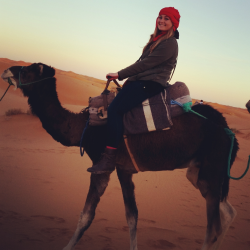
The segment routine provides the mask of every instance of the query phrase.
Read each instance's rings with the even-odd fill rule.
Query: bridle
[[[24,67],[25,66],[22,66],[19,72],[19,83],[18,88],[20,86],[24,86],[28,85],[42,81],[46,79],[52,78],[54,77],[49,77],[45,78],[35,81],[27,83],[23,83],[25,84],[21,83],[21,72]]]
[[[54,77],[49,77],[45,78],[35,81],[27,83],[21,83],[21,75],[22,69],[26,66],[22,66],[19,72],[19,82],[18,87],[29,85],[35,83],[42,81],[46,79],[52,78]],[[8,81],[9,85],[5,92],[1,98],[0,101],[1,101],[7,92],[11,85],[15,86],[15,84],[13,84],[10,77],[8,77]]]

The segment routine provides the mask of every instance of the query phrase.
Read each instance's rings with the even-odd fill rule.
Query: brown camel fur
[[[246,103],[246,107],[249,113],[250,113],[250,100]]]
[[[207,228],[202,250],[214,250],[218,249],[229,226],[237,213],[227,200],[229,188],[229,178],[227,174],[227,164],[230,145],[230,139],[223,129],[228,127],[225,119],[219,112],[208,105],[196,105],[192,109],[209,119],[204,119],[194,114],[189,113],[173,118],[173,126],[170,130],[153,132],[139,135],[128,136],[128,141],[141,171],[154,171],[171,170],[183,168],[188,168],[187,177],[195,187],[199,189],[207,204]],[[77,115],[63,108],[58,99],[56,89],[55,69],[38,62],[26,67],[14,66],[4,71],[2,77],[5,81],[9,78],[21,89],[24,95],[28,97],[28,102],[32,110],[40,119],[45,130],[57,141],[66,146],[79,146],[82,133],[89,115],[85,110]],[[134,192],[134,185],[132,181],[132,175],[136,172],[123,141],[118,149],[116,170],[122,189],[126,211],[126,216],[130,233],[130,250],[137,250],[136,232],[138,215]],[[72,250],[94,219],[96,208],[108,184],[110,173],[98,175],[92,174],[89,192],[74,235],[64,250]],[[94,163],[98,161],[105,146],[106,126],[88,127],[82,142],[86,152]],[[231,160],[231,167],[235,159],[238,149],[238,143],[235,139]]]

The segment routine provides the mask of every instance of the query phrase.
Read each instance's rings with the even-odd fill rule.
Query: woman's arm
[[[170,39],[162,41],[152,52],[146,57],[140,61],[133,64],[124,69],[123,69],[118,72],[119,76],[119,80],[122,80],[126,78],[131,76],[136,75],[149,69],[153,68],[158,65],[172,57],[175,53],[178,48],[177,41],[174,39]]]

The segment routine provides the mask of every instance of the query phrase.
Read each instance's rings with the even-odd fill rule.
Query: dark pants
[[[147,99],[159,93],[164,90],[164,87],[160,84],[156,82],[148,81],[133,81],[124,86],[121,90],[117,95],[108,108],[107,136],[107,146],[117,148],[123,136],[123,115],[134,107],[138,105]]]

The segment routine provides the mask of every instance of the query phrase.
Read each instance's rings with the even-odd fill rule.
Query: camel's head
[[[35,63],[28,66],[14,66],[9,68],[5,70],[1,76],[1,78],[5,81],[10,83],[11,82],[15,87],[16,88],[21,88],[22,90],[30,87],[37,82],[42,82],[44,78],[45,79],[51,78],[55,75],[55,71],[53,68],[41,63]]]
[[[249,113],[250,113],[250,100],[246,103],[246,107]]]

